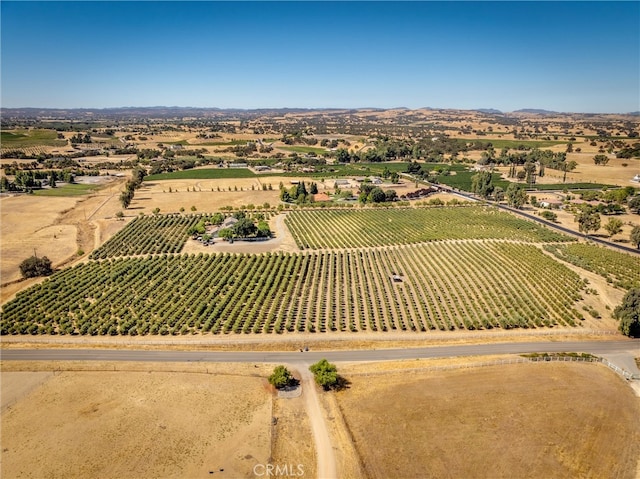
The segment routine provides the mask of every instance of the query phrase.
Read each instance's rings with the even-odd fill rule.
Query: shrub
[[[21,273],[24,278],[28,278],[51,275],[53,271],[51,261],[45,256],[39,258],[35,255],[24,260],[19,266]]]

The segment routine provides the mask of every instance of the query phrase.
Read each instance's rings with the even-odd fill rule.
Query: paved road
[[[616,355],[625,353],[640,356],[640,338],[614,341],[548,342],[514,343],[502,343],[471,345],[443,346],[401,349],[381,349],[348,351],[270,352],[220,352],[143,350],[93,349],[4,349],[0,351],[0,360],[54,360],[168,362],[238,362],[261,363],[279,363],[314,362],[323,358],[333,361],[343,361],[347,362],[392,360],[502,354],[516,354],[532,352],[583,352],[599,355]]]

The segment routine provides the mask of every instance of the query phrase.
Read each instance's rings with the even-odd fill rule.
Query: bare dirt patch
[[[10,477],[203,477],[224,472],[224,477],[253,477],[253,466],[268,461],[270,451],[271,393],[265,388],[264,379],[254,377],[197,373],[148,371],[144,372],[75,371],[59,373],[2,413],[2,458],[3,476]]]
[[[344,374],[352,381],[351,388],[336,396],[365,468],[365,477],[568,477],[634,477],[640,442],[640,404],[623,380],[603,366],[591,364],[545,364],[510,365],[442,372],[430,371],[409,376],[399,373],[370,377]]]

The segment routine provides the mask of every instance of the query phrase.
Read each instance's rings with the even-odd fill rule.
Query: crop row
[[[636,288],[640,287],[640,259],[636,256],[612,250],[608,248],[585,243],[573,243],[565,245],[545,245],[545,249],[557,257],[574,265],[603,276],[607,281],[617,287],[624,289]]]
[[[389,209],[295,211],[288,214],[285,221],[299,248],[308,249],[367,247],[400,244],[408,244],[449,239],[506,239],[530,242],[544,242],[567,241],[568,237],[552,231],[542,226],[494,208],[472,206],[474,207],[445,207],[431,208]]]
[[[57,273],[43,282],[20,293],[3,307],[0,323],[1,334],[56,334],[109,335],[225,333],[263,333],[353,331],[422,331],[435,330],[548,327],[559,325],[575,326],[582,316],[575,308],[584,284],[578,275],[534,246],[505,242],[461,242],[457,243],[433,243],[376,250],[248,255],[230,254],[168,255],[91,261]]]

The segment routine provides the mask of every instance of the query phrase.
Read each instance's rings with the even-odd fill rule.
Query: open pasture
[[[375,250],[309,253],[186,255],[169,255],[88,262],[60,272],[41,283],[19,293],[14,300],[4,305],[0,324],[2,334],[62,334],[107,335],[258,333],[393,331],[410,331],[575,326],[584,321],[576,308],[585,284],[577,274],[532,245],[493,241],[475,242],[442,242]]]
[[[365,478],[403,477],[408,478],[518,478],[635,477],[640,439],[639,404],[631,389],[615,373],[600,365],[575,363],[535,363],[446,371],[419,371],[409,374],[403,371],[381,375],[349,375],[349,367],[341,370],[352,383],[350,389],[335,395],[364,468]]]
[[[295,211],[287,214],[286,223],[298,245],[302,249],[343,248],[370,247],[397,244],[407,244],[439,240],[504,239],[529,242],[552,241],[567,241],[568,237],[538,225],[493,208],[472,206],[470,207],[448,207],[389,209],[384,208],[357,210],[327,210]]]

